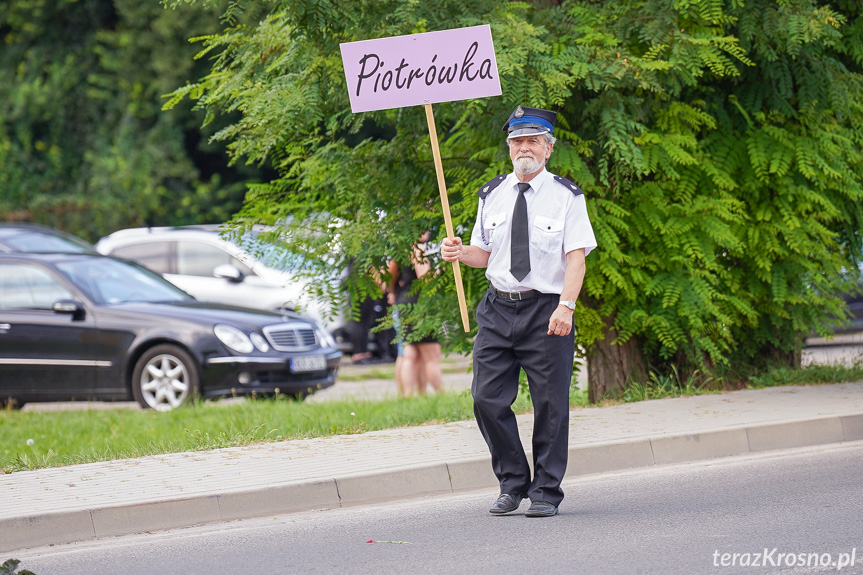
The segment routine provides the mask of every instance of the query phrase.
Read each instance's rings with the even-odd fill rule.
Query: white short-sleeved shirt
[[[561,293],[564,283],[566,253],[583,247],[586,255],[598,245],[589,219],[583,194],[575,195],[571,189],[554,179],[554,175],[544,169],[530,181],[531,189],[525,192],[528,214],[531,270],[523,280],[519,281],[510,273],[511,218],[518,193],[518,178],[513,172],[484,199],[479,201],[478,212],[470,243],[490,253],[486,276],[493,286],[500,290],[513,292],[533,289],[543,293]]]

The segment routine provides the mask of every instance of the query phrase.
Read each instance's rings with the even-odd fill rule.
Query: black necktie
[[[529,241],[528,221],[526,200],[524,194],[531,186],[527,183],[518,183],[519,192],[516,200],[512,218],[511,235],[511,266],[510,271],[515,278],[520,281],[530,272]]]

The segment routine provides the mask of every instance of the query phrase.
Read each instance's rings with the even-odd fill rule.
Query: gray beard
[[[515,173],[518,175],[527,175],[532,174],[538,171],[542,168],[543,164],[539,162],[534,158],[524,156],[512,161]]]

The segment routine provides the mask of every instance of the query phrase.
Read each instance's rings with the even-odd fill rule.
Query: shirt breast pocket
[[[555,218],[544,216],[536,216],[531,233],[531,244],[536,248],[544,252],[553,253],[562,250],[563,239],[564,219]]]
[[[507,216],[505,212],[500,212],[492,214],[487,214],[484,218],[483,224],[485,235],[485,241],[489,244],[493,243],[495,234],[500,233],[498,230],[506,227],[505,224],[507,220]]]

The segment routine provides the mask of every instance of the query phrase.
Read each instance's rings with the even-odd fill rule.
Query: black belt
[[[528,290],[516,292],[508,292],[499,290],[493,287],[489,288],[501,298],[512,301],[517,301],[529,299],[536,297],[542,293],[535,290]]]

